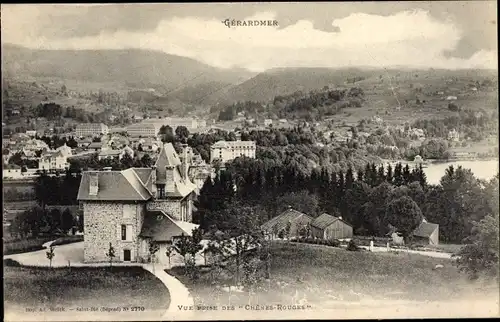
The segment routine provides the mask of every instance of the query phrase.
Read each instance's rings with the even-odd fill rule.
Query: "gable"
[[[144,201],[149,200],[152,196],[143,184],[133,169],[129,169],[122,171],[91,171],[83,172],[77,198],[79,200],[113,201]],[[90,195],[90,186],[91,176],[97,176],[98,190],[96,195]]]

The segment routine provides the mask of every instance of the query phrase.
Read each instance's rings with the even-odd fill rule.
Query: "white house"
[[[255,158],[256,149],[256,145],[255,141],[241,141],[219,141],[215,143],[211,146],[211,150],[210,161],[219,160],[224,163],[234,159],[241,156],[245,156],[251,158]]]
[[[51,171],[60,170],[64,170],[68,168],[69,164],[67,160],[68,156],[61,151],[49,151],[41,155],[39,162],[39,170]]]
[[[21,167],[17,165],[13,164],[8,164],[3,166],[3,178],[6,179],[15,179],[21,177],[22,175]]]
[[[449,131],[448,135],[448,139],[449,141],[458,142],[460,138],[458,131],[455,130],[455,129],[451,129],[453,130]]]

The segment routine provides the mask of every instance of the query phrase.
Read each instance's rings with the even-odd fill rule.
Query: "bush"
[[[339,240],[335,239],[331,239],[333,240],[328,240],[328,241],[327,245],[333,247],[340,247],[340,243],[341,244]]]
[[[74,235],[72,236],[67,236],[59,238],[52,243],[53,246],[58,246],[72,243],[79,242],[83,241],[84,239],[83,235]]]
[[[3,266],[10,267],[19,267],[21,266],[20,263],[14,260],[10,259],[4,259],[3,264],[5,265]]]
[[[351,240],[348,245],[347,248],[348,251],[359,251],[360,249],[356,244],[354,241],[355,240]]]

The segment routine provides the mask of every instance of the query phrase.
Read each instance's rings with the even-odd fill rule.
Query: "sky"
[[[40,49],[113,49],[138,48],[155,50],[195,59],[212,66],[224,68],[238,67],[257,72],[278,67],[339,67],[354,66],[377,67],[403,66],[421,68],[482,68],[497,69],[497,40],[496,1],[420,1],[412,2],[248,3],[220,3],[76,5],[45,5],[21,4],[1,5],[2,42]],[[255,20],[269,19],[278,21],[278,26],[229,28],[221,22],[226,19]]]

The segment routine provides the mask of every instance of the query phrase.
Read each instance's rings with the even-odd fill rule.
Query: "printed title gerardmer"
[[[242,26],[256,26],[254,27],[263,26],[278,26],[278,21],[274,20],[244,20],[226,19],[222,21],[228,28]]]

